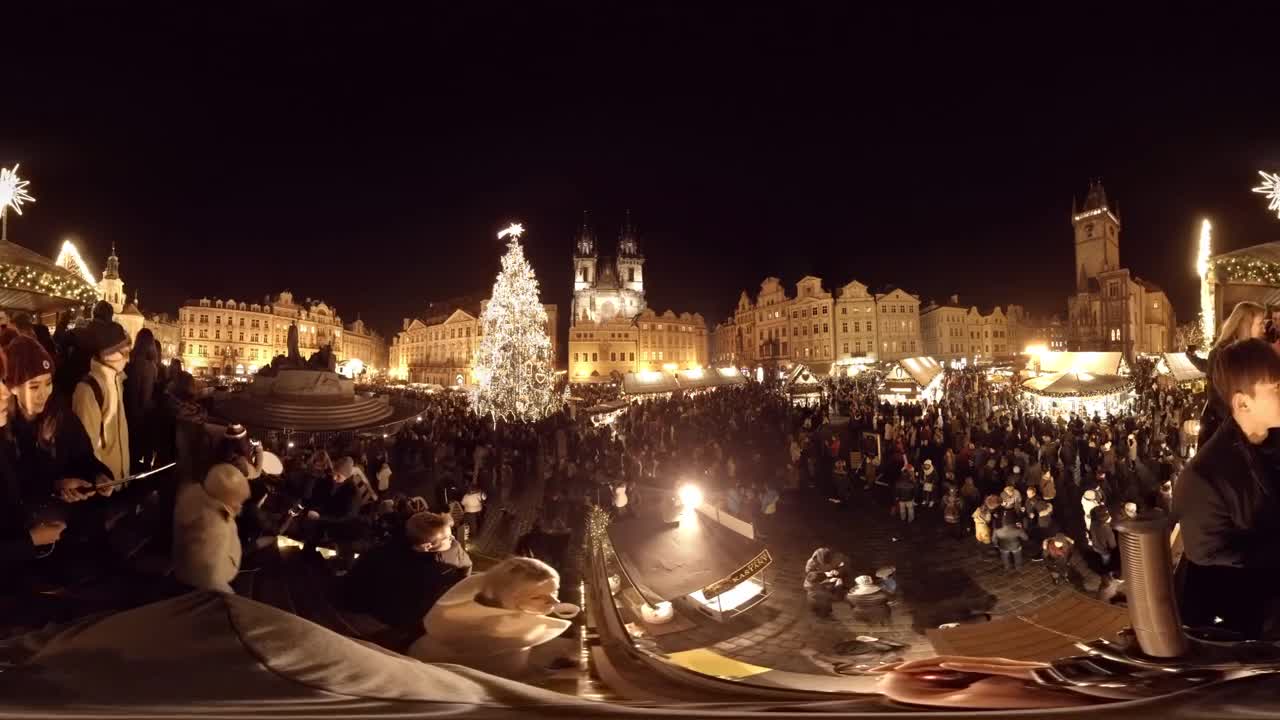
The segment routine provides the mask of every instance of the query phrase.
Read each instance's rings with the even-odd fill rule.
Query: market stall
[[[1161,382],[1171,386],[1179,386],[1197,389],[1205,382],[1206,375],[1197,368],[1184,353],[1166,353],[1158,357],[1156,364],[1156,370]]]
[[[1122,413],[1131,410],[1134,398],[1132,380],[1116,375],[1068,371],[1042,374],[1024,381],[1021,386],[1023,391],[1035,404],[1037,412],[1054,417],[1066,417],[1072,414],[1088,417]]]
[[[897,362],[887,374],[877,394],[881,401],[893,403],[931,401],[936,399],[941,389],[942,366],[932,357],[922,356],[903,359]]]
[[[817,405],[821,401],[822,393],[822,384],[825,374],[820,372],[821,368],[815,368],[803,363],[795,363],[790,369],[784,379],[786,390],[794,405],[808,406]],[[826,369],[829,373],[829,365]]]

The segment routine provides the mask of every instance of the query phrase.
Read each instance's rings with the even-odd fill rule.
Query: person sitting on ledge
[[[343,583],[343,593],[346,605],[353,610],[369,613],[388,626],[403,626],[419,623],[436,602],[447,590],[471,573],[471,562],[454,538],[452,532],[453,520],[446,514],[419,512],[411,516],[405,524],[402,536],[361,555]]]
[[[456,584],[436,602],[423,621],[426,634],[409,648],[408,655],[425,662],[455,663],[507,678],[519,677],[529,671],[533,649],[554,640],[570,627],[569,620],[547,616],[557,604],[560,578],[557,572],[547,564],[532,558],[511,557],[486,572],[475,574]]]

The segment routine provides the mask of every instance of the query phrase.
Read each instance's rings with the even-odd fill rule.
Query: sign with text
[[[770,564],[772,560],[769,550],[765,549],[749,562],[726,577],[709,585],[702,589],[702,593],[707,600],[717,597],[758,573]]]

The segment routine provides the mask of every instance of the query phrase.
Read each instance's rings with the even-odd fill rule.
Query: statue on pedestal
[[[288,329],[287,338],[287,344],[288,352],[287,359],[291,367],[304,367],[306,366],[299,352],[298,326],[292,322]]]

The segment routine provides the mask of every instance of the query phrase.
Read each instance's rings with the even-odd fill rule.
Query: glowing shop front
[[[1115,375],[1070,371],[1045,374],[1025,380],[1022,384],[1023,393],[1028,398],[1036,412],[1047,416],[1064,418],[1073,414],[1084,417],[1103,416],[1128,412],[1133,407],[1134,395],[1132,382],[1127,378]]]

